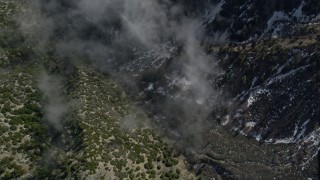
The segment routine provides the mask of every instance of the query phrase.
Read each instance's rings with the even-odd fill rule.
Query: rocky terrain
[[[134,0],[129,2],[108,0],[89,3],[85,0],[75,1],[23,1],[9,0],[0,2],[0,179],[319,179],[320,101],[320,4],[317,0],[245,1],[221,0],[203,1],[183,0],[161,1]]]

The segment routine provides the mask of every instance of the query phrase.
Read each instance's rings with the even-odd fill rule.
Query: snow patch
[[[276,144],[288,144],[297,143],[302,140],[303,142],[307,142],[308,141],[304,138],[305,139],[301,139],[301,137],[305,137],[306,127],[306,126],[310,121],[311,120],[306,120],[299,128],[298,124],[295,125],[295,129],[293,135],[291,137],[282,139],[278,139],[273,143]],[[318,138],[318,144],[320,139],[320,138]],[[312,136],[312,132],[311,135],[310,135],[306,137]]]
[[[262,138],[260,134],[259,134],[257,135],[256,135],[255,139],[258,141],[260,141]]]
[[[291,12],[287,14],[285,12],[279,11],[275,11],[272,16],[267,22],[267,28],[262,35],[263,36],[270,30],[273,28],[274,28],[272,35],[273,38],[277,38],[279,33],[281,32],[283,28],[283,24],[278,24],[275,28],[274,26],[276,22],[283,21],[293,21],[294,19],[301,23],[316,22],[320,20],[320,14],[311,17],[304,14],[302,10],[306,3],[303,1],[302,1],[299,7]],[[294,18],[289,18],[292,17]]]
[[[299,22],[301,22],[305,23],[311,21],[317,21],[319,17],[320,20],[320,14],[314,18],[312,20],[311,17],[304,14],[302,10],[305,5],[305,1],[302,1],[299,7],[297,8],[299,9],[297,9],[292,12],[292,16],[296,18]]]
[[[252,128],[255,126],[256,126],[256,122],[247,122],[245,125],[245,127]]]
[[[269,31],[271,29],[275,22],[280,21],[290,20],[290,19],[287,14],[284,14],[286,13],[279,11],[275,11],[277,12],[274,12],[272,17],[267,21],[267,28],[263,34],[263,35]]]
[[[154,84],[152,83],[150,83],[146,89],[147,91],[151,91],[154,90]]]
[[[301,129],[299,135],[298,133],[295,137],[296,140],[300,139],[300,138],[305,136],[306,129],[306,125],[310,122],[309,118],[306,122],[304,122],[300,128]]]
[[[287,73],[283,74],[273,77],[267,81],[270,81],[266,84],[269,85],[270,85],[276,82],[280,81],[280,82],[286,78],[292,76],[299,71],[303,71],[304,70],[311,65],[307,65],[300,67],[296,69],[292,70]]]
[[[305,3],[306,2],[302,1],[298,9],[295,10],[292,15],[298,19],[304,19],[307,17],[303,14],[302,9],[303,7]]]
[[[223,126],[227,125],[230,121],[230,115],[227,115],[225,118],[225,120],[222,124]]]
[[[253,80],[251,85],[250,88],[251,90],[253,88],[257,81],[257,77],[256,76]]]
[[[250,107],[253,103],[257,101],[260,95],[268,93],[270,93],[270,90],[266,89],[256,89],[254,92],[250,93],[250,95],[247,101],[247,107]]]
[[[309,144],[310,142],[311,144],[311,146],[318,146],[320,145],[320,128],[319,128],[315,130],[303,139],[304,142]],[[320,148],[320,147],[317,147],[319,148]]]

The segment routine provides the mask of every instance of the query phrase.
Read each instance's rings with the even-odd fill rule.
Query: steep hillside
[[[78,178],[83,179],[90,178],[125,179],[165,178],[176,179],[192,179],[196,176],[188,169],[184,157],[173,149],[170,141],[158,133],[150,125],[151,121],[126,95],[124,91],[107,76],[95,71],[90,64],[80,63],[76,58],[72,61],[48,54],[44,51],[39,51],[33,43],[32,34],[23,34],[17,26],[15,19],[21,9],[30,10],[24,5],[14,1],[1,2],[1,15],[3,19],[1,33],[0,105],[1,109],[0,116],[1,141],[0,156],[0,179],[11,179],[20,178],[35,179]]]
[[[190,121],[190,115],[185,113],[177,101],[187,103],[191,99],[192,87],[183,75],[179,80],[170,80],[170,74],[177,69],[172,60],[168,61],[164,68],[152,73],[148,72],[141,77],[141,89],[146,95],[141,97],[146,100],[148,107],[150,102],[154,107],[149,109],[155,113],[156,117],[160,117],[160,124],[169,123],[168,134],[182,144],[189,146],[202,146],[197,152],[200,157],[202,166],[211,174],[218,174],[225,178],[250,178],[276,177],[282,179],[293,177],[308,177],[316,179],[318,175],[319,129],[319,57],[318,24],[296,25],[297,31],[295,35],[285,38],[273,38],[234,45],[217,46],[213,45],[204,45],[208,50],[208,52],[217,53],[218,63],[221,68],[221,72],[208,77],[211,81],[213,89],[223,95],[221,99],[217,99],[219,106],[208,103],[204,106],[200,104],[191,106],[195,108],[200,108],[199,116],[204,115],[205,120],[199,123],[207,125],[198,133],[196,126],[192,126],[198,136],[203,136],[204,142],[193,140],[195,134],[185,133],[181,123]],[[209,107],[213,108],[207,114],[203,109]],[[169,111],[164,107],[168,106],[172,107]],[[244,140],[242,136],[253,138]],[[257,148],[254,141],[260,142]],[[206,155],[201,157],[201,153]],[[209,169],[214,166],[214,170]],[[260,171],[256,171],[259,166]],[[197,103],[196,99],[192,102]]]
[[[46,0],[27,1],[9,0],[0,2],[0,179],[240,179],[319,179],[320,101],[320,3],[316,0],[255,0],[238,1],[232,0],[170,0],[166,1],[132,0],[100,0],[92,2],[85,0]]]
[[[29,47],[24,42],[24,37],[20,34],[15,22],[12,18],[14,13],[18,11],[20,7],[13,1],[0,1],[0,12],[1,20],[0,26],[1,30],[0,53],[0,105],[1,109],[0,116],[0,147],[0,179],[11,179],[30,174],[37,168],[37,163],[42,157],[42,153],[47,149],[49,137],[47,136],[45,128],[42,125],[41,98],[41,93],[36,84],[36,72],[38,68],[37,64],[31,65],[24,64],[25,61],[29,60],[28,57],[31,51]]]
[[[307,23],[319,21],[320,15],[320,5],[318,1],[314,0],[310,0],[306,1],[302,0],[283,0],[279,1],[265,0],[251,0],[245,1],[223,0],[218,3],[222,4],[216,16],[212,16],[215,18],[205,18],[206,27],[209,35],[217,31],[224,32],[226,31],[230,33],[230,39],[234,41],[243,41],[253,39],[267,38],[271,35],[278,35],[279,32],[283,36],[289,36],[294,34],[296,23]],[[206,4],[198,8],[205,9],[210,6]],[[191,7],[188,11],[194,11]],[[213,13],[218,9],[212,9]]]

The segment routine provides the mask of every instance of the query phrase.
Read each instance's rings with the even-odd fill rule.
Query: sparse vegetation
[[[147,119],[143,112],[139,110],[127,99],[122,97],[122,90],[115,84],[106,78],[83,66],[78,66],[78,76],[81,81],[73,81],[78,83],[78,89],[74,92],[73,97],[77,97],[82,104],[79,109],[74,119],[78,119],[78,123],[83,131],[83,137],[85,146],[83,150],[83,160],[77,159],[81,162],[86,159],[86,163],[90,170],[89,177],[97,173],[106,169],[112,174],[120,178],[128,177],[132,179],[137,178],[155,178],[165,170],[168,163],[171,168],[177,164],[179,159],[172,157],[172,149],[158,137],[150,130],[146,129],[141,129],[136,126],[131,127],[125,126],[123,121],[124,117],[130,114],[132,118],[137,118],[132,122],[139,123],[146,123]],[[95,103],[97,107],[90,106]],[[162,157],[167,160],[162,162]],[[97,164],[105,164],[102,167]],[[141,126],[146,128],[146,125]],[[157,165],[161,168],[156,168]]]

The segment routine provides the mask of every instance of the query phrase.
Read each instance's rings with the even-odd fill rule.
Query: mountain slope
[[[154,1],[142,0],[74,1],[51,0],[47,1],[10,1],[0,2],[0,179],[24,178],[31,179],[194,179],[291,179],[319,179],[319,156],[320,68],[319,39],[320,35],[319,2],[314,0],[283,0],[275,2],[270,0],[244,1],[225,0],[199,1],[188,0]]]

